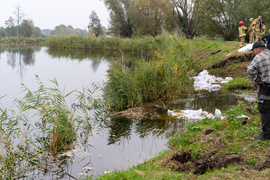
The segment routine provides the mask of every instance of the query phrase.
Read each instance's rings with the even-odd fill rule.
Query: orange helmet
[[[239,25],[243,25],[244,23],[245,22],[241,21],[240,20]]]

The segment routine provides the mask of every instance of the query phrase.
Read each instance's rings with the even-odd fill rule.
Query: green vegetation
[[[132,70],[124,66],[117,64],[112,67],[108,80],[105,84],[104,89],[105,96],[110,106],[111,110],[118,111],[142,105],[143,102],[147,102],[159,99],[159,98],[166,99],[171,99],[175,98],[191,89],[192,89],[193,64],[192,52],[189,46],[188,41],[182,38],[177,38],[173,36],[168,36],[164,41],[168,45],[162,53],[156,53],[154,60],[146,61],[144,60],[137,63]]]
[[[60,92],[56,80],[52,81],[55,87],[47,88],[40,81],[38,91],[31,91],[25,88],[27,95],[21,100],[17,100],[21,114],[16,114],[12,111],[1,109],[1,143],[5,145],[4,150],[0,152],[0,161],[3,165],[0,169],[0,175],[9,178],[17,178],[26,175],[28,169],[40,163],[47,157],[72,148],[73,142],[77,137],[77,124],[85,127],[83,134],[87,138],[91,129],[91,118],[89,114],[90,107],[100,108],[104,111],[117,111],[142,105],[143,103],[160,99],[172,99],[176,98],[192,89],[192,76],[203,68],[211,69],[214,64],[222,62],[227,59],[233,57],[237,58],[237,54],[226,56],[238,45],[234,42],[206,41],[206,39],[200,38],[189,40],[176,36],[166,34],[162,36],[124,39],[116,37],[75,37],[53,36],[47,39],[47,43],[51,47],[47,52],[56,57],[60,57],[64,52],[68,51],[71,58],[80,58],[87,54],[91,57],[89,50],[94,49],[140,52],[141,57],[136,60],[130,69],[124,65],[124,57],[116,56],[117,61],[109,71],[109,79],[103,87],[105,102],[90,97],[93,93],[89,90],[79,93],[77,107],[81,110],[80,115],[76,114],[76,110],[69,108],[65,100],[71,93],[66,94]],[[190,179],[203,178],[207,179],[218,176],[227,177],[223,174],[231,173],[234,177],[242,177],[237,169],[241,165],[231,165],[207,169],[206,174],[198,175],[192,171],[191,164],[212,150],[217,152],[214,158],[218,159],[227,153],[240,153],[244,163],[253,165],[264,160],[261,156],[266,157],[261,147],[268,148],[269,143],[253,140],[252,135],[259,131],[260,118],[253,113],[258,114],[254,104],[247,104],[241,103],[227,112],[226,120],[214,119],[205,119],[201,121],[190,123],[187,127],[187,131],[178,136],[173,136],[169,143],[172,151],[166,151],[156,158],[146,163],[130,169],[125,172],[117,172],[100,176],[104,179],[162,179],[167,178],[176,179],[183,178]],[[175,171],[174,167],[168,165],[166,158],[170,157],[177,151],[191,152],[193,162],[188,160],[190,172],[184,168],[179,172],[180,167]],[[40,125],[36,129],[44,133],[35,140],[31,135],[34,126],[29,123],[29,111],[37,115]],[[248,88],[253,84],[245,78],[237,78],[228,85],[227,89]],[[241,114],[248,114],[251,118],[246,125],[241,125],[245,120],[236,118]],[[149,60],[142,58],[145,53],[156,55]],[[76,53],[74,49],[84,49],[82,54]],[[208,136],[203,133],[208,129],[213,130]],[[262,176],[269,173],[268,170],[258,173]],[[26,125],[25,129],[18,127],[22,122]],[[102,118],[102,113],[96,113],[97,118]],[[17,137],[20,143],[16,144],[13,137]],[[246,146],[247,142],[254,145]],[[55,46],[60,51],[54,51]],[[45,155],[40,159],[39,154]],[[223,51],[217,53],[218,49]],[[256,153],[261,153],[259,157]],[[233,64],[235,67],[239,64]],[[23,162],[27,164],[22,166]]]
[[[23,99],[17,101],[19,105],[19,109],[20,109],[22,113],[31,110],[36,110],[38,116],[42,121],[41,127],[43,131],[48,132],[49,148],[52,152],[56,152],[65,150],[67,146],[71,144],[76,137],[76,133],[74,129],[74,124],[76,120],[74,116],[74,111],[70,111],[66,102],[64,99],[74,92],[71,92],[65,95],[59,90],[59,86],[57,81],[53,80],[55,87],[53,88],[47,88],[39,81],[40,86],[37,91],[32,92],[25,87],[25,91],[27,91],[27,93]]]
[[[89,36],[89,32],[85,30],[76,28],[77,29],[72,28],[74,27],[70,25],[67,26],[63,24],[61,24],[57,26],[53,29],[55,30],[50,31],[47,35],[51,35],[68,36]]]
[[[84,88],[83,92],[77,92],[78,105],[74,103],[74,107],[70,107],[65,100],[72,94],[76,91],[73,91],[66,94],[60,91],[58,83],[56,80],[52,80],[53,87],[46,87],[38,78],[37,82],[39,86],[36,91],[32,91],[23,85],[23,91],[27,94],[21,99],[16,99],[13,103],[18,107],[18,111],[0,108],[0,143],[1,147],[0,156],[0,174],[2,179],[17,179],[28,176],[29,172],[36,169],[43,169],[45,171],[56,163],[56,158],[59,163],[66,163],[63,161],[68,161],[68,158],[62,158],[59,162],[59,154],[74,147],[73,141],[77,139],[78,134],[78,129],[81,129],[79,137],[82,141],[86,141],[92,128],[91,118],[89,114],[89,108],[96,108],[95,114],[98,119],[101,120],[104,109],[100,110],[97,108],[105,106],[100,105],[103,102],[93,98],[94,91],[99,90],[93,85],[93,91]],[[55,157],[52,155],[58,155]]]
[[[157,157],[142,164],[124,171],[117,171],[99,176],[97,179],[215,179],[217,178],[222,179],[231,178],[229,179],[248,178],[261,178],[268,177],[270,173],[268,166],[264,166],[264,163],[268,157],[267,153],[270,149],[270,141],[254,140],[253,135],[260,132],[260,119],[256,108],[256,104],[247,104],[240,101],[238,105],[233,107],[224,113],[226,117],[225,119],[215,118],[206,118],[200,121],[190,122],[187,126],[187,130],[171,138],[169,142],[170,150],[163,152]],[[243,114],[249,116],[250,119],[238,117]],[[183,161],[179,163],[176,159],[181,160],[181,156]],[[198,167],[205,167],[204,171]],[[196,166],[196,164],[201,163],[201,166]],[[262,171],[257,171],[260,166]],[[243,168],[250,169],[242,171]],[[233,157],[235,159],[229,159]]]
[[[232,89],[230,90],[237,89],[248,89],[254,86],[254,83],[252,82],[247,78],[237,78],[233,79],[234,80],[228,82],[228,83],[223,85],[222,87],[226,89]]]
[[[249,26],[249,17],[257,18],[259,14],[261,14],[265,23],[269,22],[268,9],[267,2],[263,1],[259,2],[254,0],[241,0],[236,2],[232,0],[223,1],[215,0],[199,0],[191,1],[173,0],[175,1],[167,0],[139,0],[135,1],[131,0],[120,1],[110,0],[103,0],[105,4],[111,13],[110,16],[111,20],[110,25],[110,29],[114,35],[124,37],[151,35],[155,36],[163,32],[163,31],[174,32],[178,34],[183,34],[186,38],[191,39],[197,35],[205,35],[210,38],[221,37],[228,42],[238,38],[238,32],[237,30],[239,21],[245,21],[245,26]],[[270,24],[266,24],[267,27]]]
[[[26,38],[22,37],[24,38],[12,37],[6,37],[4,38],[0,38],[0,42],[1,46],[23,46],[40,45],[44,45],[45,39],[43,38]]]
[[[87,49],[100,50],[98,49],[107,50],[118,50],[136,52],[140,52],[154,51],[158,51],[163,49],[165,45],[165,37],[163,36],[151,37],[153,36],[146,36],[142,38],[132,38],[128,39],[116,37],[104,37],[102,36],[98,38],[94,37],[86,37],[74,36],[70,37],[64,36],[50,36],[46,41],[46,45],[50,48],[58,48],[81,49]]]

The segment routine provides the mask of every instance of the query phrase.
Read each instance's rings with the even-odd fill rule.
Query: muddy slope
[[[255,56],[253,52],[242,52],[240,53],[236,53],[228,56],[225,60],[218,62],[214,64],[210,67],[208,69],[211,74],[221,77],[234,77],[232,78],[241,77],[248,77],[247,68]]]
[[[248,62],[252,61],[252,60],[255,56],[256,55],[252,52],[242,52],[244,53],[239,53],[229,57],[228,58],[224,60],[219,62],[212,65],[211,69],[221,68],[225,66],[227,66],[231,64],[236,64],[244,62]]]

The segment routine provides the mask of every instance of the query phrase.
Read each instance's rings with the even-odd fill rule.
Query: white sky
[[[20,5],[23,12],[25,14],[24,19],[33,19],[34,25],[43,29],[54,29],[58,25],[62,24],[66,25],[71,25],[75,28],[79,28],[84,29],[88,26],[89,21],[89,17],[93,9],[96,12],[103,26],[108,27],[109,16],[109,12],[105,6],[103,1],[99,0],[42,0],[1,0],[2,2],[0,8],[0,26],[5,26],[5,22],[11,15],[15,20],[15,16],[14,12],[18,4]]]

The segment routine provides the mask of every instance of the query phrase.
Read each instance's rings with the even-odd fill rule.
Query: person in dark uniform
[[[269,30],[269,34],[266,35],[261,38],[261,40],[265,43],[267,43],[267,49],[269,49],[270,51],[270,28]]]

